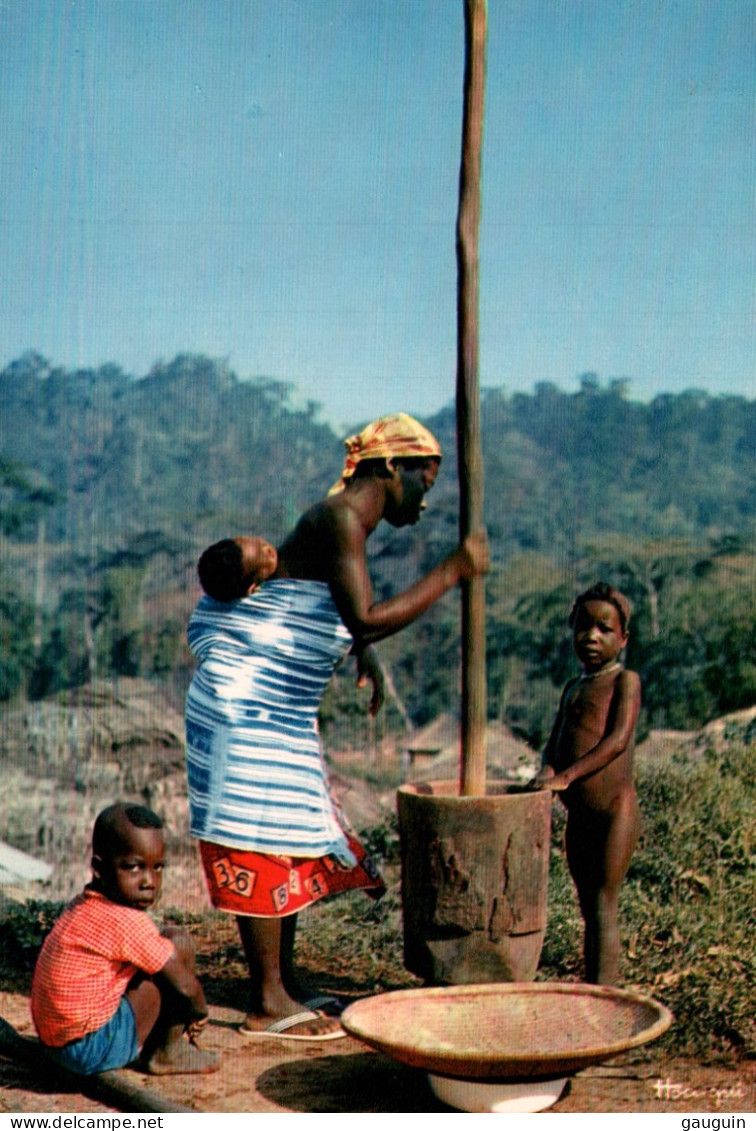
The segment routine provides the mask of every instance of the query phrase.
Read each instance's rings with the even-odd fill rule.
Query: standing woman
[[[321,1039],[343,1035],[334,1021],[303,1010],[293,995],[292,968],[295,912],[324,896],[355,887],[381,894],[382,882],[360,843],[347,832],[329,790],[318,729],[318,707],[335,667],[350,648],[357,654],[361,684],[369,676],[374,683],[373,710],[377,709],[377,674],[368,646],[407,627],[448,590],[488,569],[486,532],[475,533],[429,573],[397,596],[375,604],[366,559],[366,541],[383,518],[397,528],[417,522],[439,470],[441,450],[436,438],[410,415],[398,414],[377,420],[345,442],[347,454],[342,475],[326,497],[307,511],[279,548],[277,569],[256,594],[226,604],[203,596],[189,624],[189,642],[200,663],[187,696],[187,738],[191,833],[198,838],[211,900],[216,908],[235,914],[250,970],[252,997],[242,1033],[274,1032]]]

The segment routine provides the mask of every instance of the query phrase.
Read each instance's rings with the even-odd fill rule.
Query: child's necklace
[[[580,679],[581,682],[591,680],[603,675],[609,674],[623,667],[621,661],[616,661],[607,667],[595,672],[587,673],[585,672],[581,674]]]

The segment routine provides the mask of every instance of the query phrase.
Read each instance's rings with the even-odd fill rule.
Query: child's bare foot
[[[166,1048],[156,1049],[147,1062],[142,1065],[145,1071],[153,1075],[160,1075],[190,1073],[201,1074],[212,1073],[220,1068],[220,1060],[217,1053],[201,1049],[186,1041],[182,1040],[173,1043]]]

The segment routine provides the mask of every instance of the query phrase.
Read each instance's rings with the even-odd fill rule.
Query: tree
[[[34,617],[32,606],[18,597],[11,589],[7,589],[0,576],[0,701],[6,701],[25,688],[34,663],[33,629]]]

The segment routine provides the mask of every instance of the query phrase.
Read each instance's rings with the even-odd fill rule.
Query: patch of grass
[[[644,815],[644,834],[626,882],[624,894],[624,919],[632,929],[633,981],[641,981],[670,1007],[676,1016],[675,1048],[682,1053],[756,1056],[756,1030],[752,1006],[756,993],[756,959],[753,942],[756,919],[756,744],[739,733],[729,735],[722,749],[710,748],[700,762],[686,766],[659,766],[646,771],[638,786]]]

